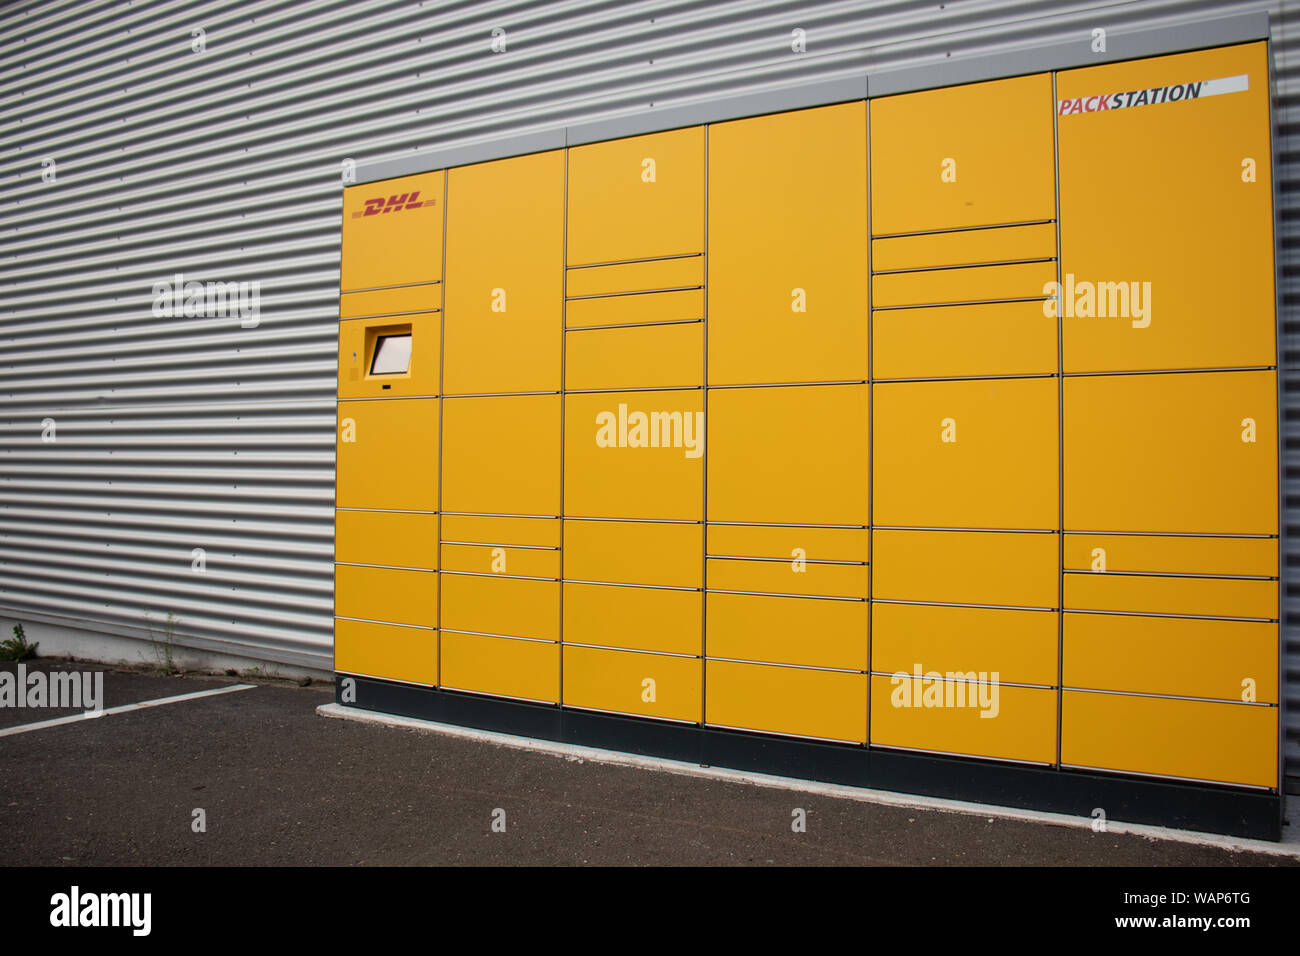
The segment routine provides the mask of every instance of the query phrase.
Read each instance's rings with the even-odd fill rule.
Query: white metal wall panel
[[[227,2],[15,2],[0,8],[0,613],[144,636],[172,611],[179,642],[284,663],[330,667],[335,346],[340,174],[344,159],[364,163],[633,112],[894,67],[917,66],[1062,42],[1089,43],[1093,29],[1159,28],[1230,13],[1266,11],[1271,17],[1275,73],[1286,460],[1284,601],[1289,774],[1300,779],[1300,136],[1300,11],[1295,0],[1140,0],[1136,2],[844,0],[837,2],[586,0]],[[257,326],[241,316],[155,317],[153,287],[179,273],[192,280],[260,282]],[[505,30],[505,52],[491,51],[494,29]],[[790,49],[795,29],[806,34],[806,53]],[[41,178],[45,159],[54,160],[54,182]]]

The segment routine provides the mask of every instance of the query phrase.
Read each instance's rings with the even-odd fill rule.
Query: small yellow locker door
[[[1265,42],[1060,72],[1058,76],[1062,273],[1073,278],[1074,317],[1066,300],[1063,350],[1065,371],[1150,370],[1274,365],[1276,352],[1268,57]],[[1120,288],[1106,288],[1104,317],[1097,306],[1099,284],[1126,284],[1131,299],[1126,310]],[[1135,288],[1143,301],[1137,310],[1131,296]]]
[[[704,128],[689,128],[569,148],[567,265],[571,266],[702,253],[704,231]]]
[[[1070,530],[1250,534],[1278,533],[1276,388],[1274,372],[1239,371],[1171,374],[1149,374],[1067,378],[1064,384],[1064,502],[1066,527]]]
[[[560,503],[560,395],[453,397],[443,400],[443,493],[446,511],[506,515],[558,515]]]
[[[1055,219],[1052,107],[1052,80],[1050,74],[1028,76],[873,99],[870,105],[870,153],[872,190],[871,233],[881,235]]]
[[[858,102],[716,124],[709,128],[709,384],[732,384],[866,380],[867,376],[867,289],[866,104]]]
[[[1057,382],[1052,378],[892,383],[874,386],[874,521],[877,525],[956,528],[1055,529],[1059,519]]]
[[[453,169],[448,182],[445,351],[445,392],[455,394],[559,390],[563,299],[564,151],[554,151]]]
[[[565,466],[564,499],[565,514],[580,517],[701,520],[703,516],[703,461],[705,434],[702,390],[683,390],[590,393],[565,395]]]
[[[709,415],[713,441],[709,457],[709,520],[772,523],[866,525],[868,502],[868,394],[866,385],[812,385],[787,387],[716,389],[709,393]]]
[[[377,288],[440,281],[442,271],[444,171],[438,171],[345,188],[342,217],[341,286],[342,291]]]

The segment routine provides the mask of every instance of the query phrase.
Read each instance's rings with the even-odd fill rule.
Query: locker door
[[[865,525],[867,521],[868,395],[866,385],[816,385],[791,387],[710,390],[709,411],[713,443],[709,457],[709,521]]]
[[[1276,389],[1274,372],[1239,372],[1136,375],[1067,378],[1064,384],[1065,527],[1077,530],[1251,534],[1278,533]]]
[[[707,722],[713,725],[858,743],[866,741],[867,675],[772,665],[710,660],[707,665]]]
[[[565,396],[565,514],[582,517],[702,520],[704,418],[702,390],[572,393]]]
[[[567,265],[572,266],[703,252],[704,168],[704,128],[696,127],[569,148]]]
[[[559,515],[560,496],[560,396],[553,395],[448,398],[444,403],[444,447],[443,492],[447,511],[509,515]]]
[[[1275,788],[1278,784],[1278,708],[1225,702],[1072,691],[1063,692],[1061,756],[1062,764]]]
[[[440,281],[442,265],[444,171],[438,171],[372,183],[345,188],[342,219],[341,290],[366,289]]]
[[[1256,43],[1067,71],[1058,74],[1062,272],[1076,293],[1064,299],[1064,367],[1066,371],[1151,370],[1275,365],[1276,361],[1269,73],[1266,43]],[[1143,298],[1141,313],[1119,296],[1123,290],[1109,284],[1123,284]],[[1108,284],[1103,311],[1099,285]]]
[[[554,151],[453,169],[449,174],[446,300],[446,391],[451,394],[558,390],[560,383],[560,353],[563,304],[564,151]]]
[[[338,404],[337,503],[339,507],[426,511],[438,510],[438,399],[399,399],[342,402]]]
[[[867,379],[866,192],[866,109],[863,101],[716,124],[709,128],[709,384],[731,384],[863,380]]]
[[[879,235],[1055,219],[1052,105],[1052,75],[1036,75],[872,99],[870,113],[871,137],[872,235]]]
[[[336,618],[334,628],[334,669],[339,672],[433,686],[438,682],[438,633],[435,629]]]
[[[1051,379],[1022,379],[893,383],[874,386],[874,520],[877,525],[970,528],[1050,529],[1057,526],[1059,514],[1057,382]]]

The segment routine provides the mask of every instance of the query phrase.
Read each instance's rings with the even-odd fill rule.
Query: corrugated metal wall
[[[330,667],[335,350],[340,174],[344,159],[359,163],[633,111],[885,68],[1088,38],[1092,29],[1133,30],[1255,9],[1272,14],[1276,74],[1287,455],[1285,628],[1291,697],[1300,695],[1300,62],[1300,10],[1294,0],[1091,2],[1012,0],[792,2],[617,2],[613,0],[530,2],[57,2],[9,4],[0,19],[0,613],[146,637],[173,613],[179,642],[289,664]],[[188,280],[260,282],[259,319],[154,316],[154,285],[179,273]],[[1291,774],[1300,774],[1300,698],[1288,713]],[[791,52],[791,31],[806,31],[806,53]],[[495,29],[505,30],[505,52],[491,51]]]

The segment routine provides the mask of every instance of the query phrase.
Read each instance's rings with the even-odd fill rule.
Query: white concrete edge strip
[[[861,788],[713,767],[705,767],[685,762],[536,739],[375,712],[330,703],[318,706],[317,713],[323,716],[433,732],[525,750],[538,751],[569,758],[777,788],[889,806],[947,812],[1091,829],[1094,820],[1065,814],[983,804]],[[1200,845],[1235,851],[1247,851],[1279,856],[1300,858],[1300,843],[1282,843],[1108,820],[1104,835],[1124,834]]]
[[[258,685],[232,685],[232,686],[128,704],[97,711],[90,711],[37,722],[0,729],[0,737],[19,734],[61,725],[174,703],[239,691],[252,689]]]

